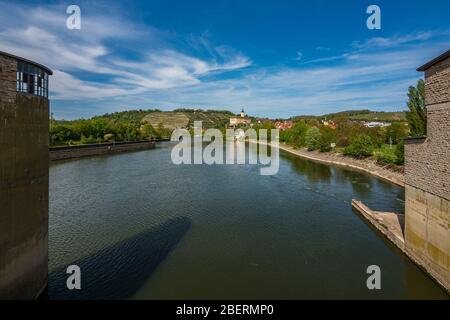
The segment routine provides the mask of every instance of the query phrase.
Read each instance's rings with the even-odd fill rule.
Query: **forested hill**
[[[345,111],[334,113],[326,114],[319,116],[302,116],[297,116],[290,118],[294,121],[304,119],[311,119],[315,118],[331,120],[340,118],[345,119],[360,121],[370,121],[393,122],[398,122],[396,121],[405,122],[406,120],[406,112],[401,111],[395,112],[381,112],[366,110],[352,110],[350,111]]]
[[[58,145],[96,143],[110,141],[127,141],[139,139],[156,138],[166,138],[170,136],[171,131],[175,128],[189,128],[193,126],[194,121],[202,120],[204,128],[223,128],[233,114],[232,112],[224,110],[180,109],[164,112],[157,109],[144,110],[140,109],[105,114],[87,119],[65,120],[56,120],[52,118],[50,121],[50,145]]]

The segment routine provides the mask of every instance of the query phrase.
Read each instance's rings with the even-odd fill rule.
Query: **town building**
[[[450,50],[421,67],[417,70],[425,73],[425,99],[427,118],[427,133],[426,137],[406,139],[405,146],[405,240],[406,248],[410,255],[435,278],[438,282],[450,291],[450,152]]]
[[[246,126],[251,124],[251,120],[245,113],[243,108],[238,116],[235,116],[230,118],[229,127],[234,128],[238,127],[239,126]]]
[[[279,121],[275,122],[275,128],[281,130],[281,131],[285,130],[290,129],[293,127],[293,121],[289,120],[285,121]]]
[[[4,52],[0,52],[0,178],[0,299],[29,299],[38,297],[47,285],[48,265],[48,204],[49,182],[49,103],[48,94],[50,69],[37,63]]]
[[[363,124],[364,126],[369,128],[380,127],[387,127],[391,125],[391,123],[385,122],[374,121],[366,122],[367,121],[363,122]]]
[[[336,129],[337,126],[335,122],[331,120],[323,120],[321,121],[324,126],[327,127],[334,129]]]

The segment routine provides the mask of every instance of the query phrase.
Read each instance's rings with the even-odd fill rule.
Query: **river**
[[[153,150],[53,163],[50,168],[49,275],[49,298],[76,299],[98,298],[147,299],[311,299],[317,298],[360,299],[403,299],[407,298],[446,299],[447,295],[423,272],[399,251],[374,232],[351,208],[351,198],[359,199],[375,210],[404,212],[404,189],[366,174],[316,163],[281,152],[279,173],[271,176],[261,176],[259,165],[174,165],[169,157],[173,143],[161,143]],[[66,285],[66,267],[77,264],[81,270],[81,290],[67,290]],[[377,264],[381,270],[381,290],[368,290],[366,286],[366,268]]]

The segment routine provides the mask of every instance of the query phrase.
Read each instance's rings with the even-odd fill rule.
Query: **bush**
[[[396,150],[394,149],[390,149],[389,145],[387,148],[382,148],[374,152],[374,156],[375,156],[378,162],[382,162],[388,164],[393,164],[397,163],[397,157],[395,153]]]
[[[317,150],[319,147],[319,140],[321,135],[320,132],[319,128],[315,127],[312,127],[308,129],[305,136],[305,144],[307,148],[308,152],[309,151]]]
[[[348,155],[357,158],[362,158],[371,156],[374,150],[374,146],[375,144],[371,137],[367,135],[361,135],[359,136],[358,136],[351,142],[349,146],[344,149],[344,155]]]
[[[88,137],[87,137],[83,135],[82,135],[80,140],[80,144],[93,144],[97,142],[97,139],[95,138],[91,135]]]

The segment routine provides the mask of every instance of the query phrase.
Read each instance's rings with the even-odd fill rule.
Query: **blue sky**
[[[157,108],[165,110],[182,107],[225,109],[237,112],[243,107],[251,116],[286,117],[303,114],[321,114],[353,109],[392,110],[405,109],[407,87],[416,83],[422,75],[415,71],[417,67],[450,48],[450,0],[368,1],[363,0],[273,1],[214,1],[176,0],[154,1],[17,1],[13,3],[0,0],[0,50],[22,56],[46,65],[55,71],[51,81],[51,109],[56,118],[71,119],[136,108]],[[81,7],[82,30],[66,29],[66,7],[75,3]],[[374,3],[381,8],[382,30],[368,30],[366,8]]]

